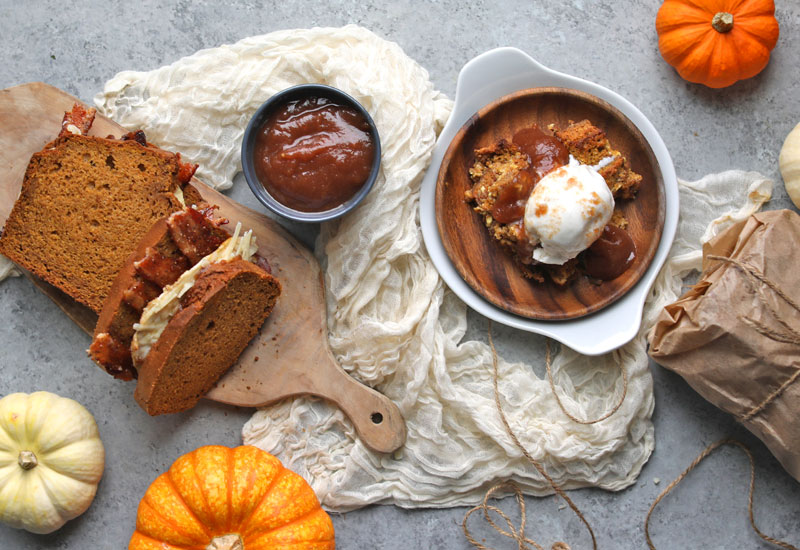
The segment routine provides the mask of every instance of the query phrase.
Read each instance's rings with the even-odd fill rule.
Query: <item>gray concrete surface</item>
[[[626,96],[652,120],[669,147],[679,176],[690,179],[732,167],[757,170],[778,182],[770,208],[790,207],[778,174],[777,157],[783,138],[800,119],[800,85],[796,76],[800,57],[800,2],[777,0],[781,37],[767,69],[759,76],[718,92],[684,82],[658,55],[654,22],[657,0],[522,0],[498,4],[483,1],[387,2],[343,0],[328,2],[198,2],[134,1],[80,2],[0,0],[0,88],[32,81],[45,81],[88,101],[119,70],[150,70],[201,49],[284,28],[360,24],[399,44],[428,71],[435,86],[452,96],[458,71],[467,60],[490,48],[507,45],[520,47],[549,67],[598,82]],[[124,548],[133,529],[137,504],[149,482],[181,454],[205,443],[235,445],[251,411],[204,402],[189,413],[150,419],[132,400],[131,387],[99,374],[84,355],[90,340],[24,278],[0,283],[0,396],[15,391],[49,390],[81,401],[95,414],[107,452],[106,472],[89,512],[52,535],[40,536],[0,526],[0,550]],[[656,451],[635,486],[617,494],[584,489],[570,494],[595,528],[600,549],[646,548],[642,522],[652,500],[707,444],[728,435],[750,444],[757,460],[756,522],[764,532],[800,545],[800,485],[784,472],[762,444],[731,419],[702,400],[678,377],[651,363],[656,393]],[[658,508],[651,529],[658,548],[770,548],[751,532],[746,515],[747,461],[739,451],[724,448]],[[339,549],[400,548],[469,549],[459,526],[466,509],[404,510],[382,505],[334,517]],[[547,548],[556,540],[567,540],[574,549],[592,547],[578,519],[555,498],[528,499],[528,533]],[[496,329],[499,348],[512,355],[524,349],[524,334],[510,329]],[[478,539],[495,548],[517,548],[477,522],[471,523]],[[250,206],[256,205],[240,178],[230,194]],[[471,312],[469,336],[484,337],[485,320]],[[506,498],[500,506],[511,511],[514,503]]]

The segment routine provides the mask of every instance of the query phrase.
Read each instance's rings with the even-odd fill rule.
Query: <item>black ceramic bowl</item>
[[[288,88],[272,96],[255,112],[245,131],[242,144],[241,157],[243,171],[248,184],[255,196],[265,207],[284,218],[307,223],[321,222],[337,218],[355,208],[363,199],[371,189],[379,173],[381,158],[380,138],[375,124],[370,115],[362,105],[349,95],[336,88],[319,84],[304,84]],[[371,138],[375,147],[375,154],[369,176],[357,193],[344,203],[331,209],[317,212],[305,212],[288,207],[277,200],[268,192],[257,177],[254,165],[254,149],[258,132],[261,127],[269,117],[273,110],[291,101],[302,99],[308,97],[322,97],[355,110],[368,122]]]

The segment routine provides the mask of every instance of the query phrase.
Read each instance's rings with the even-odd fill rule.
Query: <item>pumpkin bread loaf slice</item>
[[[138,381],[134,396],[142,408],[152,415],[178,412],[191,408],[209,391],[224,372],[233,365],[268,317],[280,292],[280,282],[254,263],[237,258],[233,260],[213,263],[200,272],[192,288],[181,297],[181,308],[171,319],[138,368]]]
[[[157,220],[182,207],[181,197],[185,185],[185,198],[191,202],[200,200],[199,193],[187,184],[195,167],[181,163],[179,155],[140,143],[137,138],[110,139],[67,132],[31,158],[25,174],[20,194],[0,236],[0,253],[99,313],[118,272],[141,238]]]

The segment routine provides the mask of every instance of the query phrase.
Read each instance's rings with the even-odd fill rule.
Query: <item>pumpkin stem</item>
[[[244,544],[240,535],[238,534],[229,534],[225,535],[219,536],[213,538],[205,550],[245,550]]]
[[[712,27],[717,31],[721,33],[725,33],[731,31],[734,25],[734,17],[731,13],[725,12],[719,12],[714,15],[712,22]]]
[[[38,465],[38,461],[35,455],[32,451],[23,450],[19,452],[18,459],[18,463],[20,467],[24,470],[30,470]]]

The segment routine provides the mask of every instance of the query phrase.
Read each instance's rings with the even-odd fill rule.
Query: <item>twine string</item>
[[[696,467],[716,449],[724,445],[731,445],[739,447],[747,456],[750,464],[750,475],[748,507],[749,520],[752,528],[758,536],[767,542],[788,550],[798,550],[798,548],[786,542],[770,537],[759,530],[754,521],[753,502],[755,483],[755,462],[752,453],[744,443],[733,439],[722,439],[710,445],[673,481],[663,490],[650,507],[646,517],[644,526],[647,543],[650,550],[657,550],[651,538],[649,528],[649,521],[654,510],[661,500],[668,494]]]
[[[481,504],[472,508],[466,513],[462,523],[466,537],[473,546],[482,550],[490,550],[489,548],[474,539],[466,526],[468,518],[476,511],[482,511],[485,519],[496,531],[502,535],[515,540],[518,544],[519,550],[526,550],[532,547],[538,550],[544,550],[544,548],[533,540],[526,537],[524,532],[526,523],[525,504],[524,497],[521,490],[515,483],[508,481],[496,485],[488,490]],[[511,519],[500,509],[487,503],[496,492],[508,490],[513,492],[519,508],[521,517],[519,531],[515,528]],[[494,512],[503,519],[508,527],[508,532],[500,527],[493,521],[490,512]]]
[[[780,289],[778,285],[765,276],[754,267],[737,259],[715,255],[707,255],[708,259],[730,264],[742,273],[751,289],[757,294],[762,305],[785,331],[776,330],[750,317],[745,317],[741,320],[753,328],[762,335],[775,341],[800,346],[800,332],[788,324],[765,297],[762,290],[765,285],[794,310],[800,313],[800,306]],[[742,422],[747,422],[760,413],[789,387],[800,378],[800,367],[783,384],[768,395],[765,399],[738,418]],[[757,285],[759,281],[763,286]]]
[[[462,524],[464,534],[471,544],[480,550],[491,550],[491,548],[480,543],[473,538],[467,527],[467,520],[472,513],[479,510],[483,511],[485,517],[492,527],[502,535],[509,537],[517,542],[519,550],[525,550],[532,547],[538,550],[544,550],[542,546],[525,536],[524,532],[525,524],[525,511],[524,498],[520,489],[514,482],[506,481],[491,487],[485,496],[482,503],[469,510],[465,515]],[[541,463],[536,460],[519,440],[508,421],[501,403],[498,385],[498,358],[492,335],[492,323],[489,319],[488,330],[488,339],[492,354],[494,399],[499,415],[507,433],[515,445],[548,483],[551,487],[566,503],[586,527],[591,537],[593,550],[597,550],[597,541],[593,530],[588,521],[576,505],[547,473]],[[511,488],[514,492],[520,509],[521,518],[519,530],[515,529],[508,517],[495,507],[487,504],[488,500],[498,491]],[[498,528],[488,515],[490,511],[497,513],[509,524],[509,531]],[[570,550],[570,546],[563,542],[557,542],[552,545],[552,550]]]
[[[779,387],[768,396],[758,405],[754,407],[744,415],[740,416],[739,419],[742,422],[746,422],[750,420],[765,409],[772,402],[783,393],[786,389],[800,378],[800,368]]]
[[[623,383],[622,395],[614,407],[603,415],[598,418],[591,420],[582,420],[577,418],[568,411],[559,396],[554,384],[551,363],[551,351],[550,340],[546,339],[546,359],[545,364],[549,383],[552,393],[555,398],[558,405],[562,412],[571,420],[576,423],[584,425],[591,425],[602,421],[610,417],[617,412],[622,405],[626,397],[628,389],[628,376],[624,367],[620,364],[620,370],[622,375]]]
[[[751,289],[758,293],[762,305],[767,309],[772,316],[787,332],[781,333],[749,317],[744,318],[764,335],[780,341],[800,345],[800,332],[790,326],[766,299],[760,286],[754,283],[760,282],[771,290],[794,310],[800,313],[800,306],[775,283],[769,279],[754,267],[734,258],[715,255],[707,255],[708,259],[731,264],[745,275]]]

